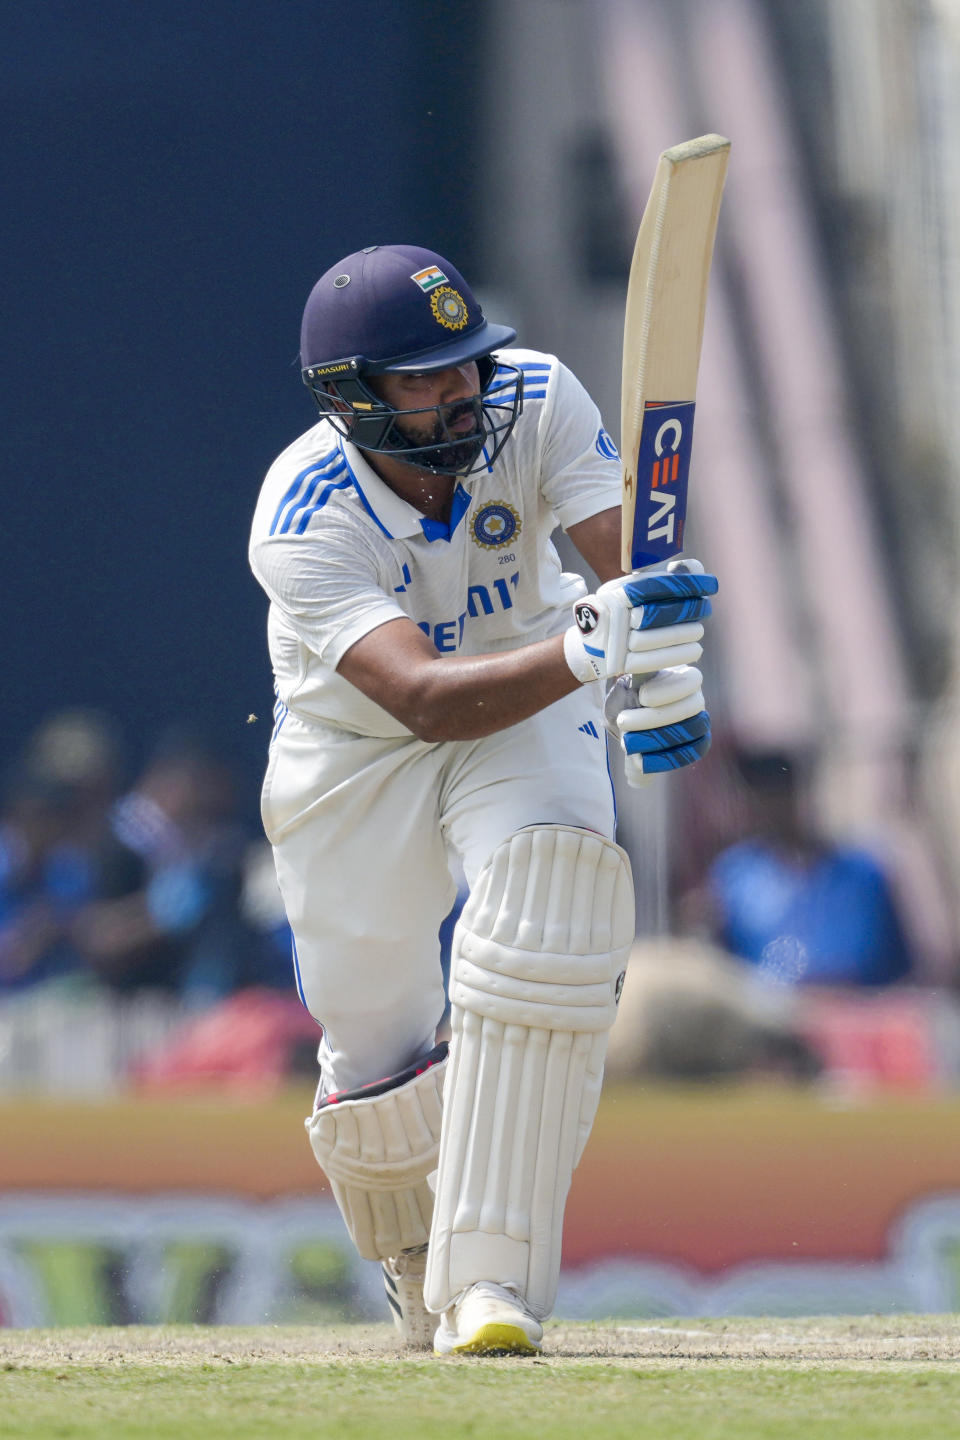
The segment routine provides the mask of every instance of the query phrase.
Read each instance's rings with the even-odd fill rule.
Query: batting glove
[[[664,668],[694,664],[701,656],[702,620],[712,612],[709,597],[717,592],[717,577],[703,573],[698,561],[671,561],[666,572],[634,575],[605,583],[596,593],[579,600],[573,607],[575,624],[564,633],[564,654],[571,671],[582,684],[625,675],[646,675]]]
[[[625,754],[624,768],[628,784],[638,788],[649,775],[685,767],[703,756],[709,748],[711,738],[710,719],[704,703],[701,672],[694,666],[683,665],[662,670],[635,688],[622,679],[616,687],[616,695],[608,698],[608,714],[613,700],[616,707],[615,722]]]

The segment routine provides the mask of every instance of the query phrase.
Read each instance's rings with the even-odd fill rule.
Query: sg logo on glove
[[[588,634],[595,630],[599,623],[599,616],[597,610],[587,602],[580,602],[574,606],[574,618],[579,629],[583,634]]]
[[[570,669],[581,684],[625,674],[651,674],[663,668],[694,664],[702,654],[703,621],[711,614],[710,596],[717,592],[717,577],[706,575],[698,561],[671,562],[666,572],[636,574],[604,583],[595,594],[582,597],[572,607],[574,624],[564,633],[564,655]]]

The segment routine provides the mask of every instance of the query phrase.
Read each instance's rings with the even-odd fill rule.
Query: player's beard
[[[460,402],[438,413],[431,432],[427,435],[414,435],[402,428],[399,420],[394,427],[402,437],[407,454],[398,449],[395,455],[422,469],[445,474],[460,474],[471,467],[481,453],[486,437],[481,398],[477,397]],[[473,415],[475,427],[466,434],[451,436],[449,427],[467,415]]]

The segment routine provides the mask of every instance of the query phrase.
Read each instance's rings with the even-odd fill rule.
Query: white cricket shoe
[[[406,1346],[413,1348],[430,1349],[438,1318],[427,1310],[424,1304],[423,1291],[427,1254],[427,1244],[400,1252],[398,1257],[385,1260],[381,1264],[387,1301],[396,1327]]]
[[[535,1355],[539,1353],[544,1328],[515,1291],[491,1282],[479,1282],[468,1287],[451,1307],[443,1313],[433,1341],[435,1354]]]

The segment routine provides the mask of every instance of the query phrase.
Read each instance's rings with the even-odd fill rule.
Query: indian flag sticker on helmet
[[[439,285],[447,281],[447,277],[437,266],[429,266],[413,274],[410,278],[421,288],[424,293],[428,293]]]
[[[438,323],[445,328],[456,331],[463,329],[468,324],[468,312],[466,303],[460,294],[447,284],[433,292],[431,299],[431,309]]]

